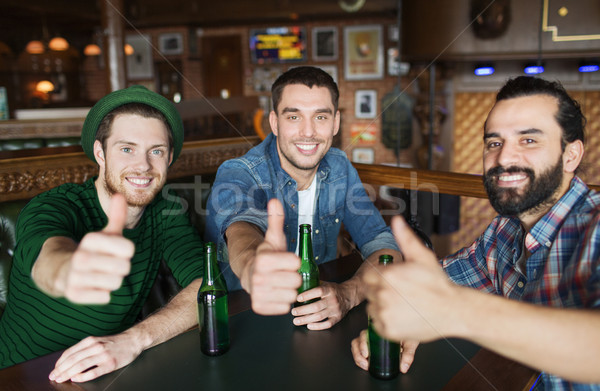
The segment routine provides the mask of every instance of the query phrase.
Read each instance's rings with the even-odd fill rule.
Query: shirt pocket
[[[337,239],[343,219],[344,214],[343,206],[339,206],[335,211],[329,213],[323,214],[319,216],[319,226],[314,228],[313,233],[313,241],[317,240],[320,244],[321,248],[325,249],[324,253],[320,256],[326,259],[322,261],[327,261],[335,259],[337,255]]]

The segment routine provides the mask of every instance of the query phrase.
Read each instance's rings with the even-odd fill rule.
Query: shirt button
[[[292,238],[291,241],[294,242],[297,240],[294,238]]]
[[[315,231],[315,234],[319,234],[319,230],[317,228]]]
[[[297,206],[295,204],[291,204],[291,208],[295,208]]]
[[[549,241],[548,240],[545,244],[546,247],[551,247],[551,244],[553,244]]]
[[[517,285],[519,288],[523,288],[524,287],[524,283],[521,281],[519,281]]]
[[[315,260],[318,260],[319,258],[319,256],[317,256],[316,255]]]
[[[339,223],[339,219],[337,217],[335,220],[336,223]]]

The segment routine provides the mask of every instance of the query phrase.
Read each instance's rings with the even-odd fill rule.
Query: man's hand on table
[[[369,362],[369,353],[367,341],[368,335],[368,330],[363,330],[358,337],[353,340],[351,344],[351,349],[354,360],[357,366],[364,370],[368,370]],[[414,360],[414,356],[419,343],[414,341],[406,341],[401,343],[400,370],[403,373],[407,373]]]
[[[296,301],[297,291],[302,282],[301,276],[298,272],[300,265],[300,259],[293,253],[287,251],[286,237],[283,229],[284,223],[284,213],[283,206],[276,198],[268,202],[268,226],[264,240],[256,249],[256,256],[247,264],[241,279],[245,289],[250,293],[253,311],[262,315],[281,315],[289,312],[291,304]]]
[[[112,336],[94,337],[88,337],[66,350],[58,360],[53,371],[49,375],[49,379],[61,383],[70,380],[74,382],[83,382],[88,381],[121,368],[131,363],[141,353],[142,349],[136,346],[131,337],[126,332]]]

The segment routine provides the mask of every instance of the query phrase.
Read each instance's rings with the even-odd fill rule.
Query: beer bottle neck
[[[205,266],[203,276],[204,276],[202,286],[207,286],[225,290],[226,289],[224,281],[219,269],[215,249],[213,243],[207,243],[205,253]]]

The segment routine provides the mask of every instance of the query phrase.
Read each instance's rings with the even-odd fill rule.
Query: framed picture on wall
[[[373,164],[374,162],[374,149],[372,148],[359,147],[352,150],[352,162],[358,163]]]
[[[183,37],[182,33],[166,33],[164,34],[160,34],[158,38],[158,42],[159,50],[162,54],[167,55],[175,55],[183,53]]]
[[[375,90],[357,90],[355,93],[355,118],[375,118],[377,110],[377,95]]]
[[[126,56],[127,77],[131,80],[150,79],[153,77],[153,64],[151,46],[150,36],[143,34],[133,34],[131,35],[127,35],[125,41],[133,47],[134,51],[133,55]]]
[[[338,33],[337,27],[331,26],[326,27],[316,27],[312,29],[312,57],[314,61],[333,61],[338,59]]]
[[[315,67],[317,67],[323,70],[329,74],[333,79],[336,83],[338,83],[337,66],[335,65],[315,65]]]
[[[380,79],[383,77],[384,62],[384,57],[382,41],[382,27],[379,25],[364,25],[360,26],[350,26],[344,28],[344,58],[345,78],[348,80],[357,80]]]

